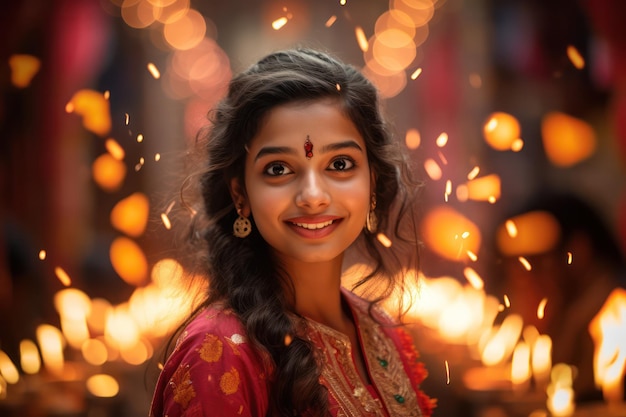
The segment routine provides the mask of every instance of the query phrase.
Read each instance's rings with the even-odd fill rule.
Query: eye
[[[280,176],[284,175],[291,174],[293,171],[284,164],[279,162],[275,162],[267,165],[264,172],[266,175],[273,176]]]
[[[329,166],[328,169],[334,171],[346,171],[351,169],[354,167],[354,163],[350,158],[344,157],[339,157],[335,159],[334,159]]]

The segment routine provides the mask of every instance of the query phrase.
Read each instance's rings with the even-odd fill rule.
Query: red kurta
[[[212,307],[204,310],[187,326],[166,363],[157,383],[150,413],[150,417],[201,416],[244,416],[265,417],[268,409],[268,379],[272,376],[267,354],[259,354],[247,340],[243,326],[231,310]],[[427,374],[413,346],[410,336],[400,327],[392,325],[392,320],[379,310],[375,310],[376,322],[368,315],[366,302],[347,290],[342,290],[343,296],[352,311],[367,368],[372,384],[366,387],[359,376],[352,356],[349,338],[345,335],[309,319],[305,336],[322,352],[323,365],[320,381],[328,390],[331,416],[430,416],[435,403],[419,389],[419,385]]]

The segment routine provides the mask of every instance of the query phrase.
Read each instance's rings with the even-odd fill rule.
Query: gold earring
[[[235,221],[233,225],[233,233],[235,237],[241,238],[245,238],[250,234],[252,230],[252,226],[250,220],[246,217],[241,214],[242,211],[240,207],[236,212],[240,215]]]
[[[376,232],[378,227],[378,220],[375,212],[376,204],[376,195],[372,194],[370,210],[366,218],[366,229],[372,234]]]

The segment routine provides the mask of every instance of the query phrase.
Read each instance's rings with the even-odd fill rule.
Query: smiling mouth
[[[333,224],[334,220],[329,220],[329,221],[318,223],[292,223],[295,225],[299,227],[301,227],[305,229],[314,230],[321,229],[330,225]]]

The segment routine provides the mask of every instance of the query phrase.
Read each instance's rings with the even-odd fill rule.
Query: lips
[[[325,217],[307,218],[293,218],[286,221],[286,222],[296,233],[302,237],[313,239],[325,237],[333,231],[342,220],[340,217],[323,216]]]

